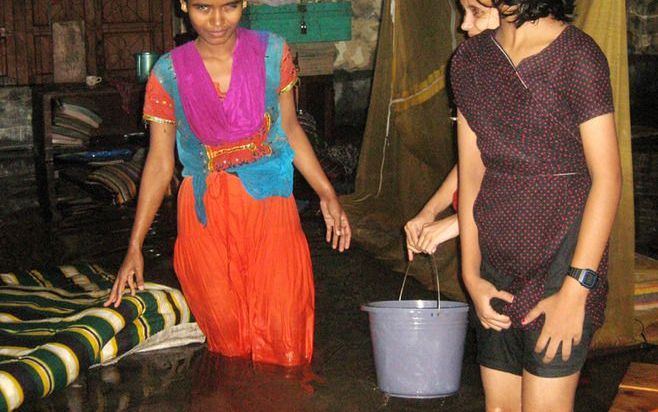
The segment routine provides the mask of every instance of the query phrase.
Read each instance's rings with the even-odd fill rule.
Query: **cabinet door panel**
[[[40,84],[53,82],[53,46],[52,37],[49,32],[48,34],[35,34],[33,37],[34,47],[33,66],[34,74],[31,83]]]
[[[28,77],[27,68],[25,40],[25,2],[13,1],[0,1],[0,85],[7,85],[26,84]]]
[[[60,0],[56,1],[50,0],[32,0],[33,9],[32,16],[34,26],[41,27],[49,27],[49,21],[58,22],[76,20],[85,20],[85,9],[83,0]]]
[[[12,12],[13,8],[11,1],[0,2],[0,85],[16,84],[15,71],[15,54],[13,44],[13,25]]]
[[[109,24],[120,23],[129,23],[150,22],[153,20],[150,12],[150,3],[153,1],[116,0],[102,0],[102,15],[103,23]]]
[[[170,49],[173,45],[172,20],[172,0],[153,0],[137,2],[133,0],[101,0],[102,4],[99,25],[101,33],[97,33],[98,44],[102,47],[102,51],[96,51],[100,61],[102,59],[106,77],[135,79],[135,69],[134,54],[145,51],[153,51],[161,53]]]
[[[112,77],[127,78],[135,78],[135,63],[133,55],[140,52],[150,50],[152,42],[152,40],[149,32],[125,32],[121,33],[105,33],[104,38],[105,65],[107,75]]]
[[[30,68],[30,83],[35,84],[52,83],[54,76],[52,26],[52,22],[85,21],[85,9],[83,0],[61,0],[57,1],[47,0],[32,0],[25,2],[27,6],[27,51]]]

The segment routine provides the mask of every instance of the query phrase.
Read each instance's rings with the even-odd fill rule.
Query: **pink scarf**
[[[249,137],[258,131],[264,119],[265,105],[265,54],[267,43],[265,35],[239,27],[236,33],[237,37],[233,55],[232,72],[229,88],[224,98],[220,99],[213,82],[193,41],[176,48],[171,53],[181,101],[187,121],[193,133],[203,144],[214,147],[226,145]]]

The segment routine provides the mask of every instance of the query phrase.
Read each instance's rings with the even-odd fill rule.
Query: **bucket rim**
[[[436,300],[418,300],[392,300],[372,301],[361,305],[360,309],[365,312],[371,312],[394,311],[401,310],[434,311],[438,310]],[[467,311],[469,307],[468,303],[455,301],[441,300],[441,311]],[[404,306],[405,304],[410,306]]]
[[[382,391],[388,395],[388,396],[400,398],[411,399],[428,399],[445,398],[453,396],[457,394],[460,391],[458,390],[454,391],[450,391],[443,393],[444,392],[438,393],[423,394],[411,393],[397,393]]]

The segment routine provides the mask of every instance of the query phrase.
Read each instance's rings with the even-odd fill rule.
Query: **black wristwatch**
[[[582,286],[590,290],[594,288],[598,282],[599,278],[598,273],[593,270],[589,269],[582,269],[571,267],[570,266],[567,272],[568,276],[572,277],[578,281]]]

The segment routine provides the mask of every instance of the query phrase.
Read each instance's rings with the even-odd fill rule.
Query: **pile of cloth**
[[[306,134],[324,171],[334,186],[340,186],[342,182],[349,181],[353,181],[358,163],[359,152],[359,148],[350,143],[335,143],[329,144],[321,135],[319,131],[317,122],[313,116],[307,112],[299,111],[297,117],[300,125]]]
[[[204,338],[194,321],[184,297],[179,290],[153,283],[146,283],[145,290],[134,296],[125,296],[119,308],[102,307],[114,280],[114,275],[93,264],[74,265],[0,273],[0,411],[11,411],[23,404],[46,396],[69,385],[90,367],[109,364],[130,353],[203,342]]]

